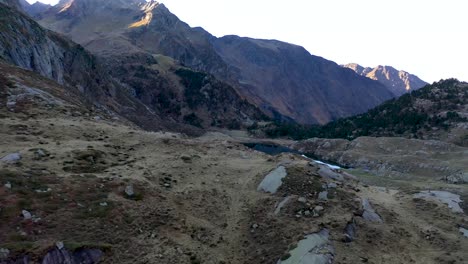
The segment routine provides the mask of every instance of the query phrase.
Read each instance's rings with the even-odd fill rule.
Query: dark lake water
[[[300,152],[287,147],[272,144],[258,143],[244,143],[244,145],[252,149],[271,155],[277,155],[283,153],[287,153],[302,154]]]
[[[283,153],[290,153],[297,154],[316,162],[323,164],[328,165],[328,166],[336,169],[337,168],[344,167],[337,164],[335,162],[329,161],[324,162],[320,160],[320,159],[309,153],[303,153],[293,149],[283,146],[273,144],[261,143],[243,143],[243,145],[250,148],[273,156],[276,155]]]

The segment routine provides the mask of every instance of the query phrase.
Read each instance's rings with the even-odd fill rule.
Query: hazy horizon
[[[195,1],[167,0],[162,1],[173,13],[193,27],[199,26],[216,36],[233,35],[256,38],[275,39],[303,46],[312,54],[334,61],[339,64],[356,63],[368,67],[374,67],[378,65],[388,65],[411,73],[430,83],[441,79],[456,78],[462,81],[468,81],[468,72],[463,68],[468,59],[468,53],[462,40],[465,33],[464,24],[464,3],[460,0],[453,0],[444,2],[433,0],[423,2],[398,0],[386,3],[368,0],[350,1],[342,0],[320,1],[298,1],[287,3],[277,0],[235,1],[201,0]],[[40,0],[45,3],[56,4],[58,0]],[[27,0],[32,3],[36,1]]]

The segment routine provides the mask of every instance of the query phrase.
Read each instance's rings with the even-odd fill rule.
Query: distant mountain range
[[[9,61],[24,68],[33,70],[61,82],[75,80],[74,87],[97,94],[102,87],[96,88],[105,80],[106,86],[111,85],[114,92],[104,92],[99,96],[90,96],[99,102],[121,100],[140,105],[139,117],[149,116],[144,123],[160,124],[164,121],[194,125],[204,128],[212,126],[237,127],[247,125],[257,120],[273,119],[306,124],[324,124],[330,121],[364,112],[391,98],[402,94],[401,89],[390,85],[381,78],[369,78],[323,58],[312,55],[302,47],[274,40],[265,40],[228,36],[217,38],[201,28],[193,28],[179,19],[162,4],[156,1],[132,0],[62,0],[55,6],[40,4],[29,5],[26,1],[0,0],[27,13],[44,27],[68,37],[81,45],[76,45],[58,35],[40,28],[29,18],[22,18],[35,29],[34,34],[45,35],[49,38],[37,43],[31,40],[21,44],[19,39],[28,36],[28,29],[8,33],[21,37],[14,40],[8,39],[7,32],[2,32],[6,46],[2,55]],[[67,51],[57,51],[56,46],[61,47],[63,43],[80,51],[71,54],[86,54],[90,60],[82,65],[77,60],[72,60],[75,79],[71,78],[60,59]],[[112,104],[112,109],[129,117],[133,116],[135,107],[120,101]],[[191,96],[206,97],[197,106]],[[89,61],[94,63],[100,70],[90,72]],[[99,78],[78,78],[85,73],[91,76],[97,74]],[[197,83],[196,94],[186,91],[194,87],[193,82]],[[115,96],[115,91],[122,91],[120,96],[105,98],[109,95]],[[12,50],[12,43],[18,44],[19,49]],[[158,117],[156,122],[150,121],[153,115]],[[396,77],[387,79],[396,83]],[[151,114],[141,114],[146,111]]]
[[[173,58],[181,64],[196,70],[207,72],[234,87],[242,96],[258,106],[272,117],[304,123],[325,123],[331,120],[363,112],[394,96],[384,85],[348,71],[335,63],[310,54],[302,47],[274,40],[262,40],[230,36],[216,38],[201,28],[193,28],[181,21],[162,4],[155,1],[148,2],[140,0],[123,1],[107,0],[70,0],[61,2],[41,15],[39,21],[43,26],[66,35],[100,57],[111,58],[118,56],[143,53],[154,55],[160,54]]]
[[[398,70],[390,66],[378,66],[374,68],[364,67],[358,64],[354,63],[343,65],[343,67],[351,69],[358,74],[369,78],[378,81],[387,87],[396,96],[400,96],[408,92],[419,89],[423,87],[428,84],[416,76],[404,71]]]

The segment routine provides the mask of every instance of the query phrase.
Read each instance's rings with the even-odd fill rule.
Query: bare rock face
[[[399,96],[405,93],[422,88],[423,87],[428,84],[415,75],[409,73],[404,71],[398,70],[390,66],[382,66],[380,65],[374,68],[367,67],[363,67],[359,65],[354,63],[343,65],[343,67],[348,68],[354,71],[358,74],[379,82],[386,86],[394,95]]]

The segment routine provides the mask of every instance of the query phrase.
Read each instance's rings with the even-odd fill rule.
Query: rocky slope
[[[406,181],[411,181],[419,178],[422,181],[445,181],[451,183],[468,183],[468,164],[465,162],[468,158],[468,152],[467,148],[440,141],[407,139],[395,137],[391,138],[387,137],[373,138],[375,137],[361,137],[351,141],[340,139],[321,139],[317,138],[305,140],[293,144],[292,148],[305,153],[309,153],[313,156],[340,164],[347,167],[358,169],[364,172],[370,173],[382,176],[382,182],[387,177],[395,179],[399,179],[403,184]]]
[[[304,123],[325,123],[333,119],[363,112],[394,96],[381,84],[351,72],[330,61],[312,55],[301,47],[277,41],[259,40],[229,36],[218,39],[201,28],[193,28],[181,21],[163,5],[153,1],[148,2],[135,0],[126,2],[103,0],[96,1],[84,0],[65,0],[43,14],[40,23],[50,29],[65,34],[100,56],[109,57],[122,53],[137,53],[162,54],[173,58],[182,64],[199,71],[205,71],[230,84],[242,95],[271,115],[279,118],[292,119]]]
[[[240,127],[251,122],[266,119],[261,111],[241,98],[230,86],[204,74],[192,73],[198,77],[196,85],[191,83],[192,79],[185,80],[176,74],[178,70],[182,71],[182,67],[162,57],[156,58],[148,54],[134,54],[130,57],[124,54],[112,58],[112,63],[108,60],[100,61],[81,46],[53,32],[44,29],[29,17],[6,5],[0,4],[0,28],[0,59],[23,68],[34,71],[56,81],[67,89],[84,95],[97,106],[124,117],[147,129],[157,130],[162,128],[193,133],[201,128],[214,126],[231,127]],[[198,105],[188,105],[196,98],[205,100]],[[133,60],[142,58],[137,63]]]
[[[47,78],[7,64],[0,64],[0,185],[0,263],[41,263],[45,264],[70,263],[233,263],[297,263],[297,259],[303,257],[343,263],[462,263],[467,259],[468,238],[464,236],[468,223],[466,204],[458,200],[466,200],[468,191],[463,185],[451,185],[424,180],[419,183],[407,182],[404,188],[392,189],[363,185],[347,172],[330,168],[293,154],[270,156],[248,149],[235,139],[225,135],[210,133],[198,138],[187,138],[180,134],[147,132],[127,125],[97,110],[92,112],[84,97],[67,95],[61,86]],[[429,198],[423,195],[426,188],[443,188],[450,191],[450,207],[434,193]]]
[[[348,68],[352,70],[358,74],[369,78],[378,81],[384,85],[396,96],[400,96],[408,92],[419,89],[423,87],[428,84],[415,75],[409,73],[404,71],[398,70],[390,66],[382,66],[380,65],[374,68],[366,67],[362,67],[361,65],[354,63],[343,65],[343,67]]]

